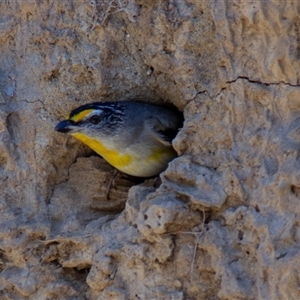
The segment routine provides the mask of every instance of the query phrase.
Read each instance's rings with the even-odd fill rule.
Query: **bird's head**
[[[67,118],[56,125],[55,130],[59,132],[66,133],[76,136],[77,134],[81,134],[91,138],[99,138],[107,136],[112,136],[116,134],[123,123],[124,107],[119,103],[99,102],[83,105],[71,111],[71,112]]]

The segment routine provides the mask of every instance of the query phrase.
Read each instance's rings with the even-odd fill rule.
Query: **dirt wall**
[[[204,300],[255,299],[289,300],[300,299],[299,268],[300,225],[299,221],[300,181],[300,91],[299,87],[300,53],[300,7],[298,1],[217,1],[185,0],[163,1],[99,1],[12,1],[0,1],[0,294],[1,299],[137,299]],[[185,124],[173,143],[179,155],[162,175],[162,185],[155,189],[151,180],[138,186],[123,178],[117,179],[117,189],[112,189],[110,202],[105,199],[105,187],[112,168],[101,158],[74,139],[55,132],[54,127],[72,109],[87,102],[135,99],[156,103],[172,103],[184,112]]]

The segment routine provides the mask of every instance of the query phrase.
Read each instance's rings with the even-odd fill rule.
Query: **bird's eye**
[[[101,119],[100,116],[96,115],[95,115],[90,118],[90,122],[93,124],[98,124],[99,123]]]

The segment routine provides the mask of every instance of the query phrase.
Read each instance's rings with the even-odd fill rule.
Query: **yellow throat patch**
[[[100,155],[106,160],[113,166],[118,169],[121,169],[126,166],[130,164],[131,160],[131,159],[130,155],[126,154],[121,154],[117,151],[115,150],[111,150],[107,148],[98,140],[89,137],[82,133],[72,133],[71,135],[73,136],[88,146]]]

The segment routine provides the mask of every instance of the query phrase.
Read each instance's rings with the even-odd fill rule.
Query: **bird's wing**
[[[175,120],[159,117],[161,116],[152,116],[154,117],[148,119],[147,121],[148,125],[149,126],[152,133],[158,141],[167,146],[171,145],[172,140],[174,139],[178,132],[179,128],[179,120],[173,119]]]

